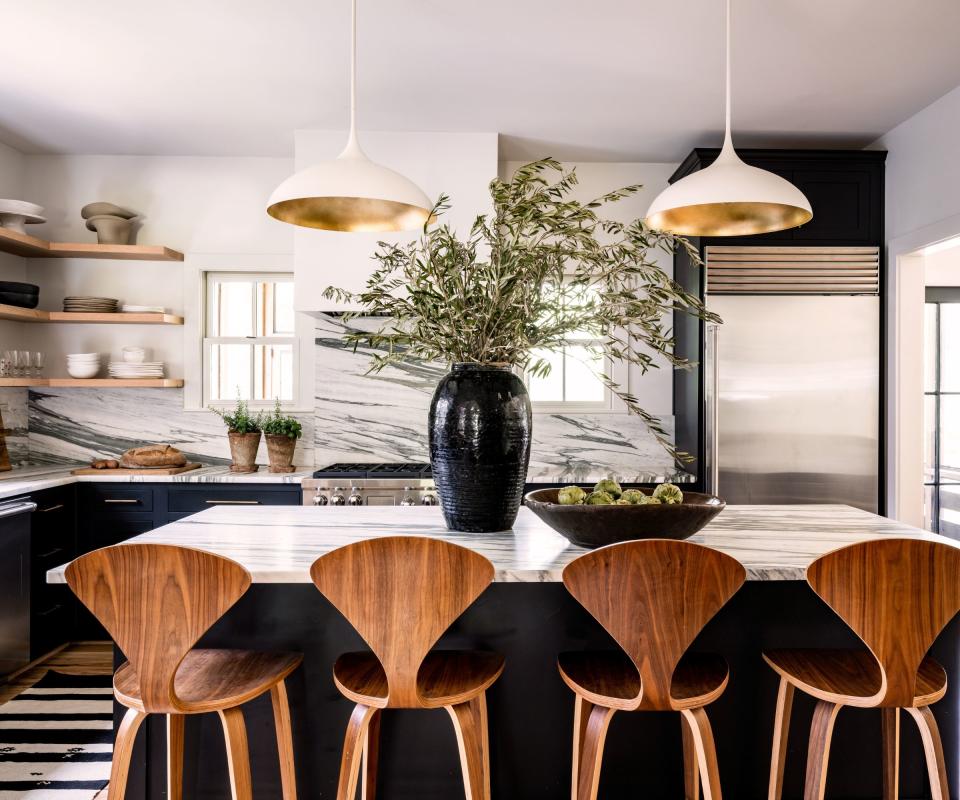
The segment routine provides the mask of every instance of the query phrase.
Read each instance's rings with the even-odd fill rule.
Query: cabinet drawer
[[[82,514],[79,521],[77,541],[77,549],[78,555],[103,547],[117,544],[135,536],[153,529],[155,525],[152,515],[133,512],[100,512],[98,513]]]
[[[153,489],[149,487],[134,487],[123,484],[110,485],[106,484],[79,484],[79,503],[81,511],[87,512],[92,511],[98,512],[109,511],[139,511],[148,512],[153,510]]]
[[[298,487],[271,490],[258,487],[246,487],[240,486],[227,488],[198,488],[194,490],[170,489],[168,496],[168,513],[195,512],[219,505],[240,506],[281,505],[298,505],[301,501],[301,493]]]

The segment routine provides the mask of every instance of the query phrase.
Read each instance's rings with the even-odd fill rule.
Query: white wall
[[[960,86],[888,132],[871,147],[888,149],[886,165],[886,227],[888,239],[893,240],[936,222],[960,213],[960,160],[956,156],[957,135],[960,130]]]
[[[0,198],[13,199],[28,199],[23,193],[24,162],[26,158],[15,149],[0,143]],[[0,252],[0,280],[6,280],[22,282],[25,280],[25,259]],[[21,345],[20,327],[17,323],[0,322],[0,350],[15,348]],[[32,226],[33,230],[38,226]]]
[[[611,163],[586,162],[563,164],[567,168],[575,168],[579,182],[572,195],[575,200],[588,201],[615,189],[642,183],[642,188],[637,193],[618,202],[606,206],[601,212],[603,216],[626,223],[645,216],[652,201],[668,184],[668,178],[676,169],[677,164],[647,163]],[[639,399],[642,406],[651,413],[658,415],[669,415],[673,413],[672,368],[661,356],[655,360],[660,368],[651,370],[643,376],[634,368],[629,377],[629,388]],[[672,255],[658,252],[655,260],[669,275],[673,273]],[[503,162],[500,166],[500,176],[507,180],[524,162]]]
[[[370,132],[363,132],[360,143],[371,159],[401,173],[413,181],[434,201],[442,192],[450,196],[452,206],[443,219],[458,230],[466,232],[477,214],[490,210],[488,185],[498,172],[498,137],[496,133]],[[376,266],[371,259],[379,240],[395,242],[408,241],[417,235],[417,231],[391,234],[330,232],[297,227],[295,234],[296,309],[309,312],[335,309],[334,303],[322,299],[322,291],[331,285],[353,291],[363,288],[365,279]],[[346,142],[346,132],[305,130],[296,132],[296,168],[301,169],[318,162],[335,158]]]
[[[166,245],[191,255],[209,253],[246,255],[268,253],[292,253],[293,233],[289,226],[273,221],[264,211],[271,190],[293,170],[293,159],[253,158],[92,156],[59,156],[33,155],[25,157],[23,196],[46,207],[48,223],[38,227],[38,236],[61,241],[96,241],[95,234],[86,230],[79,209],[89,202],[104,200],[135,210],[144,216],[137,243]],[[58,311],[64,294],[108,295],[135,304],[163,305],[176,314],[184,311],[183,265],[177,262],[120,261],[79,259],[30,259],[27,268],[29,279],[41,286],[41,308]],[[30,344],[49,353],[51,374],[65,374],[65,352],[99,352],[116,356],[123,345],[138,344],[152,349],[154,359],[167,361],[169,377],[183,376],[184,328],[163,326],[37,325],[29,329]]]
[[[938,251],[924,256],[924,274],[926,286],[941,287],[960,286],[960,245],[946,250]]]

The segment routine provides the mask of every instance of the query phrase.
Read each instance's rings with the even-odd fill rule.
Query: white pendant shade
[[[787,180],[773,173],[746,164],[736,153],[732,143],[730,100],[730,0],[727,0],[726,103],[726,127],[724,145],[716,161],[708,167],[685,177],[665,189],[654,201],[648,210],[646,222],[652,228],[686,236],[747,236],[792,228],[805,223],[813,217],[811,205],[803,193]]]
[[[432,204],[422,190],[407,178],[395,171],[371,161],[358,145],[356,130],[356,0],[352,1],[351,89],[351,124],[347,146],[336,160],[320,163],[299,171],[279,185],[270,197],[267,210],[271,216],[281,221],[301,226],[333,231],[370,232],[410,230],[421,227],[430,219]]]

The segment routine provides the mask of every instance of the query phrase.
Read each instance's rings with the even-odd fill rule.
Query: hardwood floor
[[[35,684],[51,669],[66,674],[89,675],[111,675],[113,671],[113,643],[108,641],[88,641],[72,643],[31,665],[5,683],[0,684],[0,704],[7,702]],[[107,788],[103,788],[92,800],[107,800]]]

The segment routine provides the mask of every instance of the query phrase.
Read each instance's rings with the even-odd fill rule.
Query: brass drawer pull
[[[64,504],[57,504],[47,508],[39,509],[40,512],[43,513],[55,511],[64,508]]]
[[[138,499],[104,499],[104,503],[111,504],[139,504],[141,501]]]
[[[210,505],[259,505],[261,501],[255,500],[209,500],[209,499],[204,502]]]

